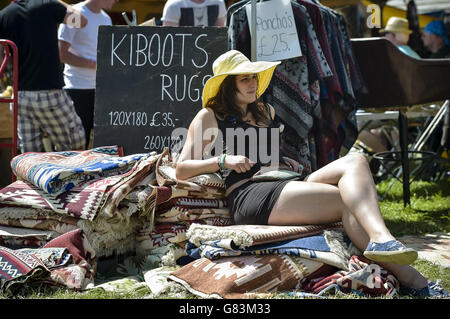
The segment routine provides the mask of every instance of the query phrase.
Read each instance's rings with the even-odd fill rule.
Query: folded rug
[[[2,292],[8,294],[16,294],[22,288],[36,284],[45,284],[62,286],[79,290],[84,289],[88,283],[92,282],[94,277],[97,265],[97,259],[95,253],[81,230],[78,229],[59,236],[49,242],[41,248],[27,248],[15,250],[0,246],[0,287]]]
[[[154,210],[155,192],[154,187],[150,185],[146,185],[144,186],[138,186],[129,192],[121,202],[120,200],[119,206],[123,205],[129,207],[134,207],[140,216],[146,216],[150,214],[154,215]]]
[[[40,210],[31,208],[13,207],[0,207],[0,225],[7,226],[28,228],[29,229],[36,229],[57,232],[55,233],[61,234],[79,228],[77,224],[79,219],[74,217],[55,213],[51,211]]]
[[[175,206],[180,209],[184,209],[207,208],[223,208],[227,207],[227,201],[224,199],[199,198],[189,197],[177,197],[179,198],[174,198],[164,202],[156,205],[156,211],[162,211],[167,210]]]
[[[255,255],[286,255],[300,257],[321,262],[338,268],[347,270],[348,260],[353,252],[357,252],[345,237],[343,232],[324,230],[322,234],[261,244],[244,248],[240,248],[234,244],[233,238],[226,238],[202,242],[198,247],[189,242],[186,248],[187,254],[194,259],[205,257],[211,259],[217,259],[226,256],[235,256],[252,254]]]
[[[63,263],[62,260],[57,264],[57,267],[50,267],[50,278],[46,281],[51,284],[62,285],[70,289],[82,290],[86,288],[88,284],[93,283],[97,267],[97,257],[95,252],[81,228],[59,236],[48,243],[44,247],[38,251],[44,250],[57,251],[58,248],[64,248],[71,257],[70,262]]]
[[[26,254],[32,254],[40,259],[47,269],[51,271],[56,269],[60,267],[65,267],[73,263],[73,256],[69,253],[67,248],[63,247],[55,247],[43,248],[34,249],[36,248],[27,248],[19,249],[20,252]]]
[[[210,196],[219,197],[223,198],[225,193],[225,184],[223,179],[218,173],[203,174],[184,180],[180,180],[176,178],[176,163],[173,162],[170,156],[167,147],[161,154],[161,156],[156,165],[156,178],[159,186],[173,186],[179,189],[196,192]]]
[[[303,282],[301,289],[306,292],[319,293],[334,286],[338,290],[347,293],[355,293],[361,295],[393,297],[399,289],[399,282],[392,273],[362,256],[352,256],[348,262],[348,271],[338,271],[327,276],[322,277],[318,276],[314,278],[308,279]]]
[[[136,163],[139,159],[150,157],[150,154],[136,154],[123,157],[118,157],[118,146],[106,146],[84,151],[51,152],[41,153],[28,152],[14,157],[11,162],[11,166],[14,174],[21,179],[25,180],[40,188],[47,193],[57,195],[62,193],[87,180],[108,176],[114,174],[120,174],[125,172]]]
[[[117,178],[115,176],[100,181],[96,180],[84,181],[67,191],[59,195],[51,194],[46,193],[38,187],[25,180],[18,180],[0,190],[0,206],[17,206],[25,208],[35,208],[82,219],[93,220],[97,215],[106,198],[104,197],[107,187],[111,184],[116,183]]]
[[[185,209],[181,207],[172,207],[172,208],[162,213],[157,213],[155,217],[155,222],[160,223],[182,223],[185,221],[189,221],[193,222],[196,221],[200,221],[206,219],[218,217],[227,218],[231,220],[229,213],[229,209],[223,208],[216,209],[214,208]]]
[[[32,229],[17,227],[6,226],[0,225],[0,245],[9,248],[14,249],[18,248],[31,247],[35,248],[42,247],[52,239],[57,237],[61,234],[56,233],[55,231],[47,230]]]
[[[106,281],[106,280],[100,283],[94,285],[90,285],[87,289],[99,289],[112,292],[124,294],[129,293],[135,293],[142,290],[146,290],[149,288],[145,282],[142,282],[140,278],[136,276],[129,276],[122,278],[117,279],[117,278]]]
[[[141,159],[132,164],[128,165],[127,170],[124,172],[101,178],[97,178],[85,181],[80,181],[78,185],[60,194],[48,194],[38,187],[27,181],[23,180],[19,180],[7,186],[0,190],[0,206],[16,206],[41,209],[75,217],[80,219],[93,220],[101,213],[108,217],[114,217],[120,202],[134,187],[138,183],[147,176],[157,160],[157,156],[150,156]]]
[[[120,221],[100,216],[93,221],[60,215],[50,211],[44,211],[30,208],[12,207],[0,207],[0,224],[3,220],[6,225],[16,225],[19,227],[9,227],[15,231],[8,231],[0,232],[0,243],[7,247],[41,247],[51,240],[61,235],[75,229],[82,229],[98,256],[108,256],[115,252],[120,253],[125,253],[133,251],[135,246],[135,235],[143,221],[136,215],[131,216],[127,219]],[[8,227],[0,225],[1,229],[5,229]]]
[[[6,225],[14,227],[20,227],[24,228],[33,229],[53,231],[60,235],[65,233],[79,228],[78,226],[65,223],[58,220],[46,219],[8,219],[4,220],[0,219],[0,225]]]
[[[44,263],[34,254],[11,249],[0,246],[0,291],[7,295],[16,293],[24,286],[33,282],[40,281],[48,277],[50,274],[49,270],[45,267]]]
[[[193,224],[198,224],[216,226],[230,226],[234,224],[233,219],[229,216],[216,216],[212,217],[209,217],[195,220],[191,221],[182,221],[183,224],[189,227]]]
[[[114,176],[118,182],[112,184],[106,191],[106,199],[104,204],[101,208],[101,215],[112,218],[115,217],[121,217],[122,215],[117,213],[117,209],[121,201],[138,185],[147,178],[151,171],[155,169],[155,165],[160,156],[156,154],[153,154],[139,160],[135,164],[129,171],[122,176],[118,175]],[[145,217],[153,221],[153,211],[140,212],[140,217]],[[113,179],[113,175],[109,178]]]
[[[139,211],[143,213],[147,213],[164,210],[177,205],[177,203],[185,204],[186,208],[192,208],[186,205],[196,205],[192,207],[200,207],[201,205],[206,203],[207,207],[217,207],[220,205],[225,206],[223,196],[214,196],[214,194],[207,192],[196,191],[178,188],[174,186],[162,186],[146,185],[143,187],[136,188],[126,196],[122,203],[127,202],[135,203],[137,206]],[[210,201],[214,202],[206,202],[202,200]]]
[[[206,258],[202,258],[194,261],[173,272],[167,279],[177,282],[181,284],[192,293],[204,298],[246,298],[248,294],[259,293],[268,293],[288,291],[298,288],[303,280],[323,266],[322,263],[301,258],[284,255],[266,255],[264,256],[249,256],[225,257],[218,260],[210,260]]]
[[[153,230],[149,232],[147,229],[141,229],[136,235],[137,244],[139,247],[139,249],[154,249],[158,247],[166,246],[172,243],[178,243],[187,240],[186,235],[187,228],[185,225],[169,224],[158,224],[154,226]]]
[[[143,221],[134,215],[129,218],[129,219],[121,221],[114,221],[108,218],[100,217],[93,221],[83,220],[79,220],[78,225],[80,229],[84,232],[86,237],[99,257],[109,256],[115,253],[122,254],[134,251],[136,244],[136,239],[135,235],[140,226]]]
[[[208,225],[192,224],[189,228],[187,234],[188,239],[197,247],[209,241],[213,241],[223,239],[232,239],[235,246],[241,248],[245,248],[250,246],[279,241],[309,236],[321,233],[327,229],[342,229],[342,222],[320,225],[290,226],[253,225],[234,225],[222,227],[217,227]]]

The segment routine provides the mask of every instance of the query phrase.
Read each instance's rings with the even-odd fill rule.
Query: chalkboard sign
[[[159,154],[166,146],[172,150],[174,146],[179,147],[184,140],[182,135],[172,136],[172,132],[186,133],[190,122],[202,106],[201,94],[204,84],[212,75],[212,63],[218,56],[227,51],[227,30],[222,27],[189,27],[99,26],[96,88],[94,122],[94,147],[105,145],[118,145],[123,147],[125,155],[155,151]]]

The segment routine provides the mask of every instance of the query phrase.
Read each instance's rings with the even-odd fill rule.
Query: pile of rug
[[[215,226],[194,224],[190,226],[186,235],[189,241],[185,249],[192,261],[169,275],[168,279],[180,284],[193,294],[206,298],[246,298],[282,292],[294,291],[309,292],[318,296],[333,286],[340,291],[375,296],[393,297],[399,288],[399,282],[391,273],[361,257],[361,253],[351,244],[342,229],[342,223],[323,225],[297,226],[263,226],[249,225]]]
[[[398,282],[389,272],[361,257],[359,251],[353,247],[343,231],[341,222],[325,225],[281,226],[233,225],[225,197],[225,184],[219,174],[203,174],[187,180],[177,180],[175,172],[175,165],[167,149],[160,154],[150,153],[118,157],[118,147],[108,146],[80,152],[28,153],[15,157],[11,163],[14,173],[21,179],[0,190],[0,288],[3,293],[14,293],[32,284],[45,283],[81,290],[100,286],[94,282],[98,257],[128,253],[133,255],[117,267],[120,277],[118,286],[130,286],[121,279],[131,278],[131,286],[142,287],[136,280],[145,281],[153,293],[164,291],[166,285],[179,292],[183,289],[200,296],[210,298],[243,298],[281,292],[308,292],[319,295],[333,287],[345,292],[363,293],[374,296],[393,296],[398,287]],[[103,281],[101,287],[115,287]]]
[[[87,151],[43,153],[26,153],[15,157],[11,164],[14,173],[21,179],[0,190],[0,244],[5,246],[22,247],[41,247],[47,242],[71,230],[82,229],[98,256],[108,256],[115,252],[122,253],[135,250],[135,233],[142,220],[152,220],[151,212],[143,210],[139,205],[134,205],[128,198],[131,192],[149,178],[159,156],[155,154],[138,154],[122,157],[118,157],[118,146],[98,147]]]
[[[176,264],[177,260],[187,255],[185,251],[185,246],[187,242],[186,232],[191,224],[202,224],[218,226],[232,225],[225,197],[225,186],[221,177],[217,174],[203,174],[187,180],[177,180],[175,172],[175,165],[166,149],[157,161],[155,171],[156,185],[148,186],[145,194],[141,194],[149,209],[153,212],[154,220],[142,224],[136,235],[136,252],[140,255],[158,255],[169,264]]]
[[[224,197],[224,183],[218,174],[205,174],[186,181],[178,181],[175,177],[175,167],[166,150],[161,154],[149,153],[119,157],[117,146],[106,146],[85,151],[38,153],[26,153],[15,157],[11,163],[14,174],[20,179],[0,190],[0,245],[5,252],[0,261],[2,270],[10,270],[10,263],[28,265],[26,260],[31,260],[31,264],[24,268],[20,276],[7,276],[2,279],[2,287],[26,286],[32,282],[50,282],[43,277],[59,272],[62,262],[45,269],[45,261],[40,262],[35,258],[50,242],[59,241],[73,231],[80,231],[91,248],[93,256],[102,257],[129,253],[159,258],[166,256],[170,263],[185,255],[184,245],[187,241],[185,234],[191,223],[202,223],[216,225],[230,225],[231,221]],[[93,285],[91,276],[80,275],[77,284],[65,285],[72,288],[83,289]],[[24,256],[24,249],[35,257]],[[64,260],[62,251],[58,251],[59,259]],[[13,256],[23,256],[13,261]],[[91,264],[88,269],[96,269]],[[5,287],[4,291],[14,290]]]
[[[83,290],[89,284],[93,282],[97,264],[97,256],[82,231],[79,229],[70,231],[49,242],[40,248],[24,248],[15,250],[5,247],[0,246],[0,292],[6,295],[15,295],[28,287],[45,284],[79,290]]]

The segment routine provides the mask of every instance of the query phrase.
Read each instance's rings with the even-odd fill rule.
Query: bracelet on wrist
[[[225,159],[227,155],[226,153],[225,153],[221,155],[219,162],[219,166],[221,171],[224,171],[226,169],[225,166]]]

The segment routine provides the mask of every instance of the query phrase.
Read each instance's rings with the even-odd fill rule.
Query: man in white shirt
[[[76,4],[72,6],[80,11],[87,19],[88,23],[86,27],[82,29],[76,29],[61,24],[58,31],[59,51],[61,62],[65,64],[64,73],[64,89],[72,99],[77,113],[81,118],[86,134],[86,148],[89,147],[91,132],[93,128],[95,93],[96,65],[97,49],[98,27],[101,25],[112,25],[111,17],[103,10],[110,10],[118,0],[87,0]]]
[[[168,0],[164,8],[162,18],[163,26],[224,26],[226,19],[226,9],[224,0]]]

